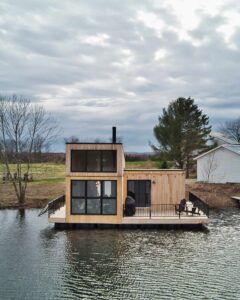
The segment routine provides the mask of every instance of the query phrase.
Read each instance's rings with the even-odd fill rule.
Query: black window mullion
[[[101,212],[101,216],[103,213],[102,208],[103,204],[102,206],[103,192],[103,187],[104,181],[101,181],[101,187],[100,200]]]
[[[103,151],[100,151],[100,172],[104,171],[103,170]]]
[[[88,156],[88,150],[85,150],[85,165],[84,169],[85,167],[85,172],[87,172],[87,168]]]
[[[85,180],[85,214],[87,214],[87,180]]]

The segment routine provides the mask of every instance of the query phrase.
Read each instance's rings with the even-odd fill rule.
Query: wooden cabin
[[[193,204],[189,202],[188,209],[180,209],[180,201],[185,198],[185,171],[177,169],[126,169],[123,145],[116,142],[116,129],[114,126],[113,133],[112,143],[66,143],[66,192],[65,197],[61,197],[51,202],[48,207],[49,213],[49,222],[53,223],[78,224],[109,224],[113,225],[132,224],[202,224],[208,222],[208,217],[204,209],[198,209],[198,213],[192,213]],[[134,205],[129,205],[126,201],[127,197],[134,200]]]

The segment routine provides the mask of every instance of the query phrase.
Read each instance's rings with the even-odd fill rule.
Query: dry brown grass
[[[24,206],[27,208],[41,208],[45,206],[49,201],[65,193],[65,187],[64,182],[50,183],[46,182],[42,184],[34,183],[29,183],[27,191],[27,195]],[[11,183],[5,184],[0,184],[0,208],[17,208],[19,207],[18,203],[13,187]]]
[[[27,195],[24,206],[27,208],[40,208],[45,206],[45,204],[57,197],[64,194],[65,192],[64,178],[65,166],[64,164],[44,163],[40,163],[38,164],[33,164],[31,170],[33,177],[34,181],[28,184]],[[1,180],[2,180],[2,173],[5,171],[3,165],[0,165],[0,208],[17,208],[19,207],[17,199],[12,185],[10,182],[3,184]],[[159,162],[145,161],[143,162],[127,162],[126,167],[129,168],[158,168]],[[11,165],[11,172],[14,172],[14,165]]]
[[[65,166],[64,164],[44,163],[40,163],[38,164],[33,164],[31,170],[33,177],[34,181],[29,183],[28,184],[27,194],[24,207],[28,208],[39,208],[44,206],[48,202],[61,195],[65,194],[64,178]],[[2,174],[4,171],[3,165],[0,165],[0,208],[17,208],[19,205],[11,182],[2,183]],[[14,165],[11,165],[11,172],[14,172]]]
[[[190,191],[195,194],[201,199],[208,203],[210,207],[215,208],[224,208],[237,206],[237,204],[235,200],[231,199],[232,196],[240,196],[240,184],[223,184],[203,183],[199,183],[193,180],[187,180],[186,185],[186,191]]]

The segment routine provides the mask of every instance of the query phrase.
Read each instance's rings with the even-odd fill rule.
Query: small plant
[[[168,165],[167,161],[163,161],[161,164],[161,167],[159,168],[164,169],[168,169]]]

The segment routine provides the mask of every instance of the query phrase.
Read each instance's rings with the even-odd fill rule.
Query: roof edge
[[[138,172],[144,172],[149,171],[153,172],[152,171],[156,172],[158,171],[162,172],[165,171],[169,171],[173,172],[176,171],[174,172],[179,171],[186,171],[183,169],[126,169],[125,167],[124,171],[129,172],[127,171],[131,172],[135,172],[133,171]]]
[[[223,148],[228,150],[231,151],[231,152],[236,154],[239,155],[239,154],[232,150],[227,147],[230,146],[240,146],[240,144],[221,144],[223,145],[219,145],[219,146],[208,151],[194,158],[194,160],[196,160],[206,155],[219,149],[219,148]]]
[[[79,145],[83,144],[98,145],[123,145],[123,143],[115,143],[107,142],[109,143],[105,142],[101,142],[97,143],[91,142],[67,142],[65,143],[66,145],[71,144],[69,145],[74,144],[78,144],[76,145],[80,144]]]

